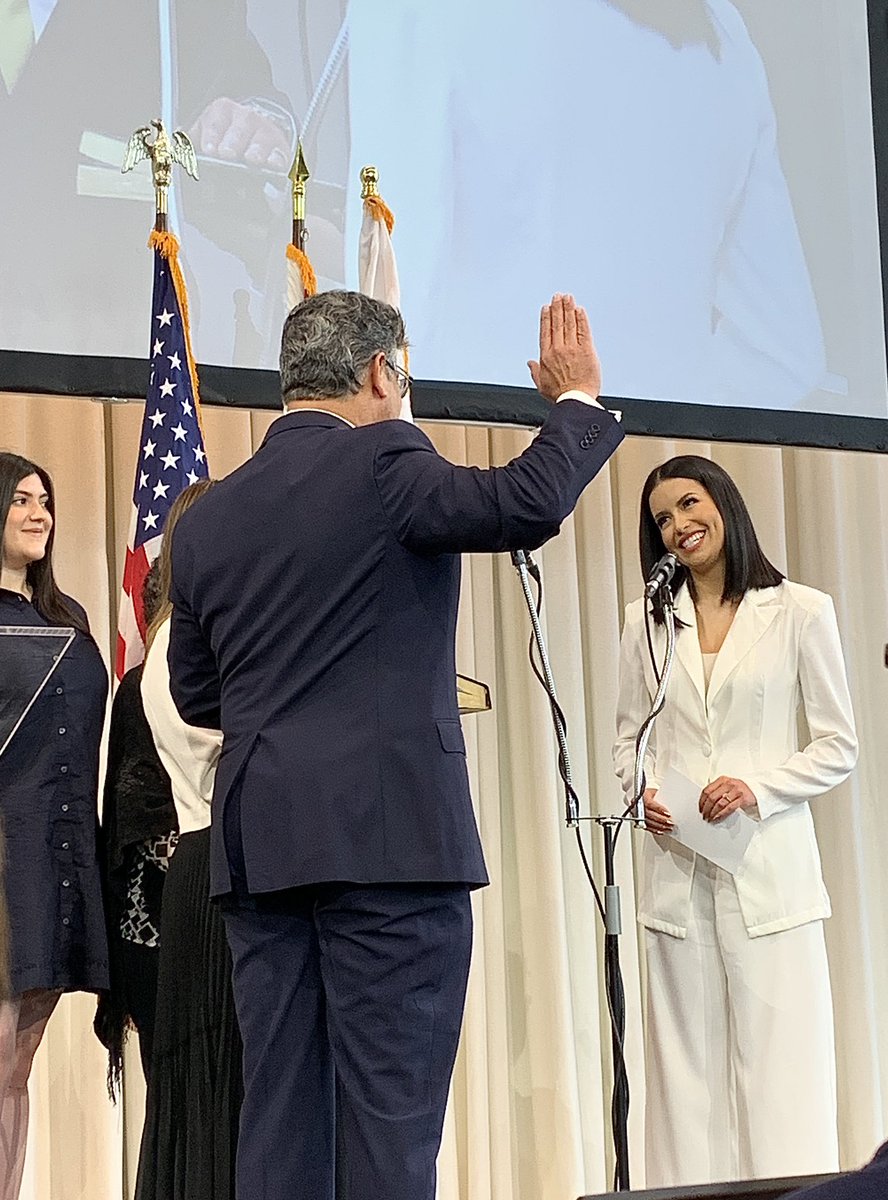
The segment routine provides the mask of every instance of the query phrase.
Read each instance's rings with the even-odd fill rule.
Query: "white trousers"
[[[692,884],[690,917],[686,939],[645,929],[648,978],[646,1017],[646,1163],[648,1188],[838,1171],[838,1157],[834,1031],[831,993],[822,921],[751,939],[743,922],[732,876],[698,857]]]

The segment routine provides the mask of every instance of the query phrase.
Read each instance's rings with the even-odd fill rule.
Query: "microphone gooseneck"
[[[645,597],[650,599],[666,584],[670,583],[678,565],[678,561],[674,553],[668,552],[656,563],[645,584]]]

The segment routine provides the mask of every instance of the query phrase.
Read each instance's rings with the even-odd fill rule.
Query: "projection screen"
[[[603,363],[605,388],[630,430],[673,435],[881,448],[888,445],[888,382],[880,205],[885,220],[888,50],[885,0],[421,0],[234,0],[30,1],[33,36],[13,78],[0,80],[0,147],[7,170],[0,280],[0,389],[139,396],[146,385],[151,265],[145,242],[154,216],[148,163],[126,176],[119,171],[128,136],[155,115],[190,134],[198,152],[200,181],[177,175],[170,221],[180,236],[205,400],[276,407],[276,352],[285,307],[285,252],[290,220],[289,170],[298,136],[312,173],[307,199],[308,248],[322,288],[356,286],[361,166],[373,162],[397,221],[394,234],[419,415],[534,424],[545,407],[529,388],[526,359],[534,355],[538,307],[554,291],[571,291],[588,309]]]

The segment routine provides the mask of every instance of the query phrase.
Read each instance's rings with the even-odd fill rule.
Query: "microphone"
[[[644,594],[646,598],[650,599],[665,585],[671,582],[678,563],[676,556],[670,552],[665,554],[657,563],[651,572],[645,584]]]

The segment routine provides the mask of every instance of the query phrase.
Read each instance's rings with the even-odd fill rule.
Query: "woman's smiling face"
[[[2,561],[4,566],[16,570],[21,570],[44,557],[48,538],[53,522],[48,506],[49,499],[40,477],[34,473],[22,479],[17,486],[7,514],[2,545]]]
[[[665,549],[675,554],[681,564],[695,574],[703,573],[724,558],[725,536],[724,523],[720,512],[705,487],[693,480],[685,478],[663,479],[653,490],[650,497],[650,512],[660,531]]]

